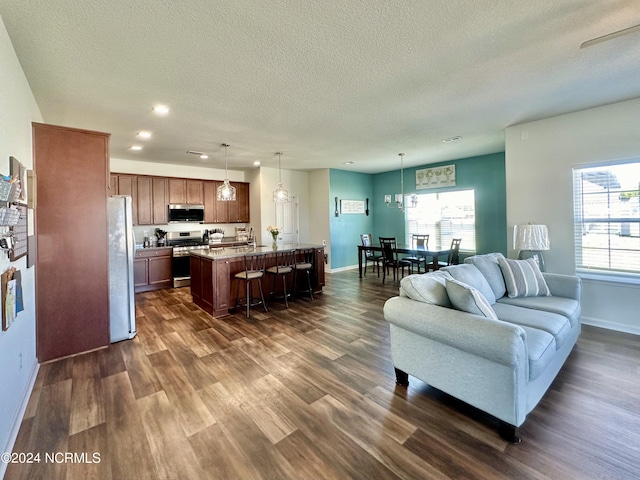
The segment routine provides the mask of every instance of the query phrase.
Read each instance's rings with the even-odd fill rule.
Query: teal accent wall
[[[474,189],[476,205],[476,253],[500,252],[507,255],[506,186],[505,163],[505,153],[501,153],[465,158],[404,169],[404,194],[419,193],[427,193],[466,189]],[[395,193],[400,193],[400,169],[378,174],[362,174],[337,170],[330,170],[331,212],[335,209],[334,200],[336,196],[340,199],[370,199],[370,215],[342,215],[331,218],[331,269],[357,265],[357,247],[360,233],[372,233],[376,244],[378,236],[395,236],[400,244],[405,243],[405,231],[404,216],[395,205],[387,207],[384,202],[384,194],[390,194],[394,198]],[[424,190],[416,190],[415,171],[424,168],[452,164],[456,166],[456,187]]]
[[[507,255],[506,191],[505,156],[502,152],[493,154],[467,158],[404,169],[404,195],[415,193],[434,193],[444,191],[471,189],[475,190],[476,214],[476,253],[500,252]],[[394,204],[388,208],[384,202],[384,194],[391,194],[393,199],[395,193],[400,193],[400,170],[382,173],[374,175],[374,208],[373,212],[374,222],[374,238],[381,236],[396,236],[399,243],[406,243],[404,223],[404,216]],[[415,172],[421,168],[455,164],[456,174],[456,186],[447,188],[416,190]]]
[[[371,205],[373,194],[373,175],[360,173],[331,169],[330,174],[330,259],[332,269],[350,266],[357,264],[357,246],[361,242],[360,233],[373,233],[373,218],[364,214],[340,214],[336,217],[334,213],[336,207],[334,198],[338,197],[338,212],[340,212],[340,200],[364,200],[368,197]]]

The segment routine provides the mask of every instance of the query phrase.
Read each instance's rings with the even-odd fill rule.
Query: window
[[[430,234],[429,247],[449,247],[453,238],[462,238],[461,249],[475,251],[475,208],[474,189],[417,195],[418,201],[416,207],[406,209],[406,239],[410,239],[412,234]]]
[[[578,272],[640,274],[640,162],[613,164],[574,169],[574,205],[576,265]]]

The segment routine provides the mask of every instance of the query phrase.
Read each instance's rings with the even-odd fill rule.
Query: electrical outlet
[[[326,247],[326,240],[324,240],[322,242],[324,247],[325,245]]]

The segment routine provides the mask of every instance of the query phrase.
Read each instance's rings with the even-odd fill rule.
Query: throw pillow
[[[449,300],[445,286],[445,278],[452,278],[451,275],[445,272],[437,271],[424,274],[418,274],[412,275],[402,278],[400,285],[401,292],[413,300],[445,307],[449,308],[451,304]]]
[[[454,279],[467,285],[472,286],[482,293],[489,303],[491,305],[496,302],[496,297],[490,285],[480,270],[474,264],[461,264],[440,268],[442,269],[439,270],[449,272]]]
[[[503,257],[502,253],[490,253],[488,254],[474,255],[465,259],[463,262],[473,264],[478,268],[485,278],[494,292],[496,299],[501,298],[506,294],[506,288],[503,276],[498,262],[498,258]]]
[[[550,296],[551,293],[535,259],[531,258],[523,260],[513,260],[499,257],[498,261],[504,277],[509,298],[521,297],[544,296]]]
[[[452,279],[446,279],[446,290],[452,305],[455,309],[473,314],[480,315],[491,319],[498,320],[497,316],[488,301],[481,292],[473,287]]]

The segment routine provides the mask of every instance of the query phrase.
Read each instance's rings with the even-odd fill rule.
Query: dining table
[[[416,255],[424,256],[432,260],[426,264],[428,271],[440,269],[439,260],[443,258],[447,258],[452,249],[448,248],[438,248],[432,249],[416,248],[409,245],[405,245],[396,247],[396,252],[401,254]],[[382,248],[379,246],[371,246],[357,245],[358,249],[358,262],[359,278],[362,278],[362,272],[364,252],[368,250],[375,252],[383,252]]]

